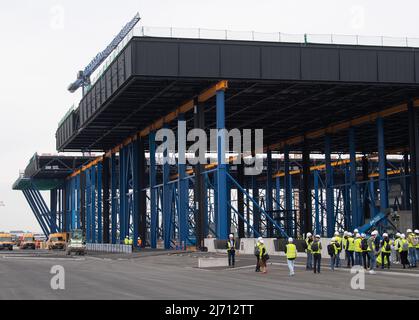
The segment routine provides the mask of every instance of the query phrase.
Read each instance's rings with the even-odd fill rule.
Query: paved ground
[[[143,299],[210,300],[237,299],[242,300],[267,299],[419,299],[419,269],[402,270],[398,267],[389,271],[379,271],[377,275],[366,275],[365,290],[353,290],[350,285],[353,276],[347,268],[332,272],[326,266],[327,260],[320,276],[304,270],[304,258],[297,262],[296,277],[289,277],[284,259],[272,258],[268,274],[264,275],[254,272],[254,258],[250,256],[238,256],[236,268],[197,269],[198,258],[218,255],[197,253],[172,254],[162,251],[149,251],[127,255],[103,254],[90,254],[85,257],[67,257],[62,253],[53,253],[45,251],[24,251],[0,252],[0,299]],[[62,265],[65,270],[65,290],[52,291],[50,284],[52,276],[50,269],[56,265]]]

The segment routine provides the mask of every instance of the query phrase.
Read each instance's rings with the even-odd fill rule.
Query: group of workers
[[[134,242],[132,237],[126,236],[123,242],[125,244],[123,245],[128,245],[132,247],[134,246]],[[140,237],[138,237],[137,241],[137,245],[140,249],[142,246],[142,241]]]
[[[373,231],[369,237],[356,229],[352,232],[344,231],[343,236],[337,231],[327,246],[327,251],[330,257],[330,267],[332,271],[342,266],[341,257],[342,250],[344,251],[347,269],[357,265],[364,267],[371,274],[376,274],[375,270],[379,265],[383,270],[386,266],[389,270],[391,263],[402,264],[404,268],[416,268],[419,260],[419,230],[412,231],[410,228],[404,234],[397,233],[392,240],[387,233],[383,233],[381,237],[377,230]],[[304,248],[307,255],[306,270],[313,270],[315,274],[321,272],[322,249],[321,236],[308,233],[304,242]],[[255,246],[254,253],[257,259],[255,272],[267,273],[267,262],[270,258],[263,238],[259,237]],[[290,276],[294,276],[295,261],[297,257],[297,249],[293,238],[289,238],[285,247],[285,254],[287,259]],[[227,242],[227,247],[229,266],[235,268],[236,241],[232,233]]]

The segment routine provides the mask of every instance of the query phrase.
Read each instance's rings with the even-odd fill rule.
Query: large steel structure
[[[166,248],[194,245],[201,246],[204,238],[211,235],[224,240],[231,231],[242,237],[264,236],[269,237],[300,236],[309,230],[330,237],[335,230],[353,230],[386,209],[411,210],[413,227],[419,227],[419,156],[418,115],[419,99],[419,50],[412,48],[304,44],[139,37],[134,37],[82,99],[78,108],[68,115],[57,130],[57,151],[102,151],[104,155],[70,173],[61,187],[65,190],[64,229],[84,228],[89,242],[117,243],[127,236],[142,237],[144,245],[155,248],[160,244]],[[188,129],[264,129],[264,171],[258,176],[246,176],[243,164],[235,165],[224,157],[224,146],[229,143],[222,134],[218,136],[216,154],[217,164],[187,166],[176,157],[177,164],[159,164],[160,156],[167,160],[170,154],[156,155],[156,132],[162,128],[171,128],[181,135],[179,123],[185,121]],[[392,160],[388,155],[400,155]]]

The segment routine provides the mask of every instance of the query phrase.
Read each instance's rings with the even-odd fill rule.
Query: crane
[[[85,87],[91,85],[90,77],[94,72],[101,64],[112,52],[122,41],[129,33],[141,19],[138,12],[133,19],[125,25],[119,33],[107,47],[103,51],[96,55],[94,59],[90,62],[84,70],[77,73],[77,80],[71,84],[67,89],[72,93],[76,92],[81,86],[83,89],[83,93]]]

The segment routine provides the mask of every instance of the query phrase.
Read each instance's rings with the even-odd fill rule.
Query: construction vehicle
[[[33,234],[24,234],[20,243],[20,249],[24,250],[26,249],[30,249],[35,250],[36,248],[35,238]]]
[[[68,235],[67,233],[55,233],[50,235],[46,244],[48,250],[65,250],[66,248],[67,243]]]
[[[66,254],[68,255],[72,255],[70,254],[75,253],[78,255],[85,255],[86,253],[86,242],[84,234],[82,230],[73,230],[70,234],[68,243],[66,249]]]
[[[13,238],[11,234],[1,233],[0,234],[0,250],[2,250],[6,249],[12,252],[14,244]]]

